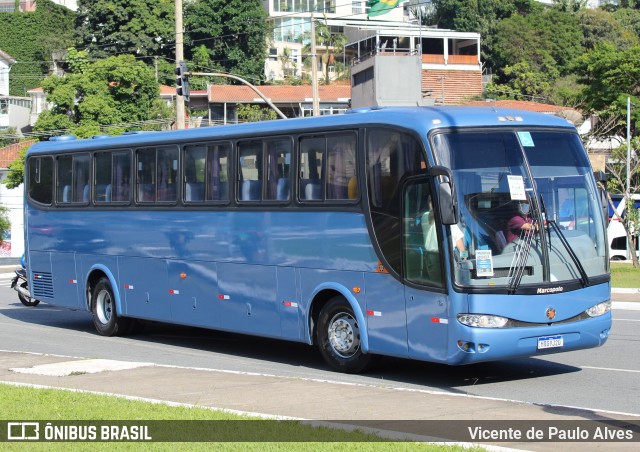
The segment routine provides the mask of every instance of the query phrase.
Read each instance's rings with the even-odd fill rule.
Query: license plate
[[[540,349],[545,349],[563,347],[563,335],[555,335],[557,336],[538,337],[538,343],[537,347],[540,351]]]

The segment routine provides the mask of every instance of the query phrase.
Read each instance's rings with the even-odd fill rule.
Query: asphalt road
[[[397,388],[413,388],[497,398],[539,404],[586,408],[593,410],[640,415],[640,310],[614,310],[614,323],[610,340],[601,348],[548,356],[456,367],[381,357],[371,371],[363,375],[344,375],[330,371],[314,348],[301,344],[198,329],[159,324],[150,325],[142,334],[121,338],[101,337],[95,332],[90,313],[57,308],[42,303],[34,308],[26,308],[18,300],[16,293],[7,287],[9,276],[0,276],[0,349],[5,350],[147,362],[177,366],[216,369],[341,382],[350,382]]]

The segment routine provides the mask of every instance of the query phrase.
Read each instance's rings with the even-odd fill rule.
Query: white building
[[[286,75],[298,78],[311,69],[303,69],[303,48],[310,43],[312,14],[317,21],[326,19],[331,32],[345,34],[345,27],[348,21],[364,22],[368,20],[366,0],[335,0],[320,2],[316,0],[264,0],[263,4],[268,14],[273,31],[272,39],[270,43],[269,56],[265,66],[265,74],[268,80],[282,80]],[[398,23],[402,24],[405,18],[405,10],[401,5],[406,2],[401,2],[398,6],[382,16],[377,16],[381,21],[372,21],[386,24],[393,23]],[[350,62],[342,61],[345,65]],[[318,54],[322,53],[318,47]],[[316,10],[312,12],[315,4]]]
[[[16,61],[7,53],[0,49],[0,129],[7,128],[9,125],[9,103],[8,99],[9,93],[9,74],[11,67]]]

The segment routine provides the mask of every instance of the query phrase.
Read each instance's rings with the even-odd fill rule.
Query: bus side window
[[[136,150],[137,160],[136,198],[138,202],[155,202],[156,185],[155,181],[156,165],[156,148],[145,148]]]
[[[326,141],[324,137],[314,137],[312,138],[303,138],[300,142],[299,175],[299,199],[306,201],[315,201],[324,199],[324,167],[323,163],[326,146]]]
[[[267,191],[265,199],[272,200],[287,201],[290,197],[289,171],[290,167],[292,148],[292,142],[289,140],[279,140],[267,142]]]
[[[113,154],[113,172],[111,182],[105,190],[105,201],[122,202],[130,202],[131,155],[131,154],[128,150],[123,152],[118,152]]]
[[[262,157],[262,142],[246,142],[238,144],[239,166],[238,193],[239,201],[258,201],[262,199],[262,174],[263,170]]]
[[[415,283],[435,287],[443,287],[441,259],[441,245],[438,235],[439,225],[437,221],[432,197],[429,184],[425,182],[411,184],[406,190],[404,200],[404,219],[402,223],[404,228],[404,266],[406,279]]]
[[[217,144],[209,145],[207,153],[206,168],[207,175],[206,184],[206,201],[229,201],[229,158],[231,147],[229,143]]]
[[[204,190],[205,176],[207,149],[206,145],[188,145],[184,147],[184,193],[184,201],[189,202],[204,202]]]
[[[90,166],[90,159],[89,155],[75,155],[73,158],[73,202],[78,203],[88,203],[90,190],[89,186]]]
[[[327,199],[343,200],[350,199],[356,199],[358,196],[357,190],[356,169],[356,141],[354,135],[341,135],[337,136],[329,136],[327,140],[328,157],[327,160]]]
[[[157,202],[169,202],[176,201],[177,197],[177,186],[176,181],[178,169],[178,149],[175,147],[166,147],[157,149]]]
[[[28,165],[29,171],[29,185],[28,192],[31,199],[42,204],[51,204],[53,199],[53,159],[50,157],[38,157],[29,159]]]
[[[61,156],[56,159],[57,183],[57,194],[56,198],[58,204],[66,204],[72,201],[71,191],[72,183],[72,156]]]

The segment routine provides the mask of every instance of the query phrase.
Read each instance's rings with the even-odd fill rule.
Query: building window
[[[274,27],[273,38],[274,41],[289,42],[297,42],[307,44],[309,40],[308,36],[311,29],[310,18],[294,17],[285,17],[281,18],[277,18],[273,20]]]
[[[277,48],[270,48],[269,51],[269,61],[277,61],[278,59],[278,52]]]
[[[352,13],[355,14],[362,14],[364,11],[362,7],[362,1],[354,1],[356,0],[352,1]]]
[[[0,99],[0,114],[8,114],[8,104],[7,100],[3,99]]]

